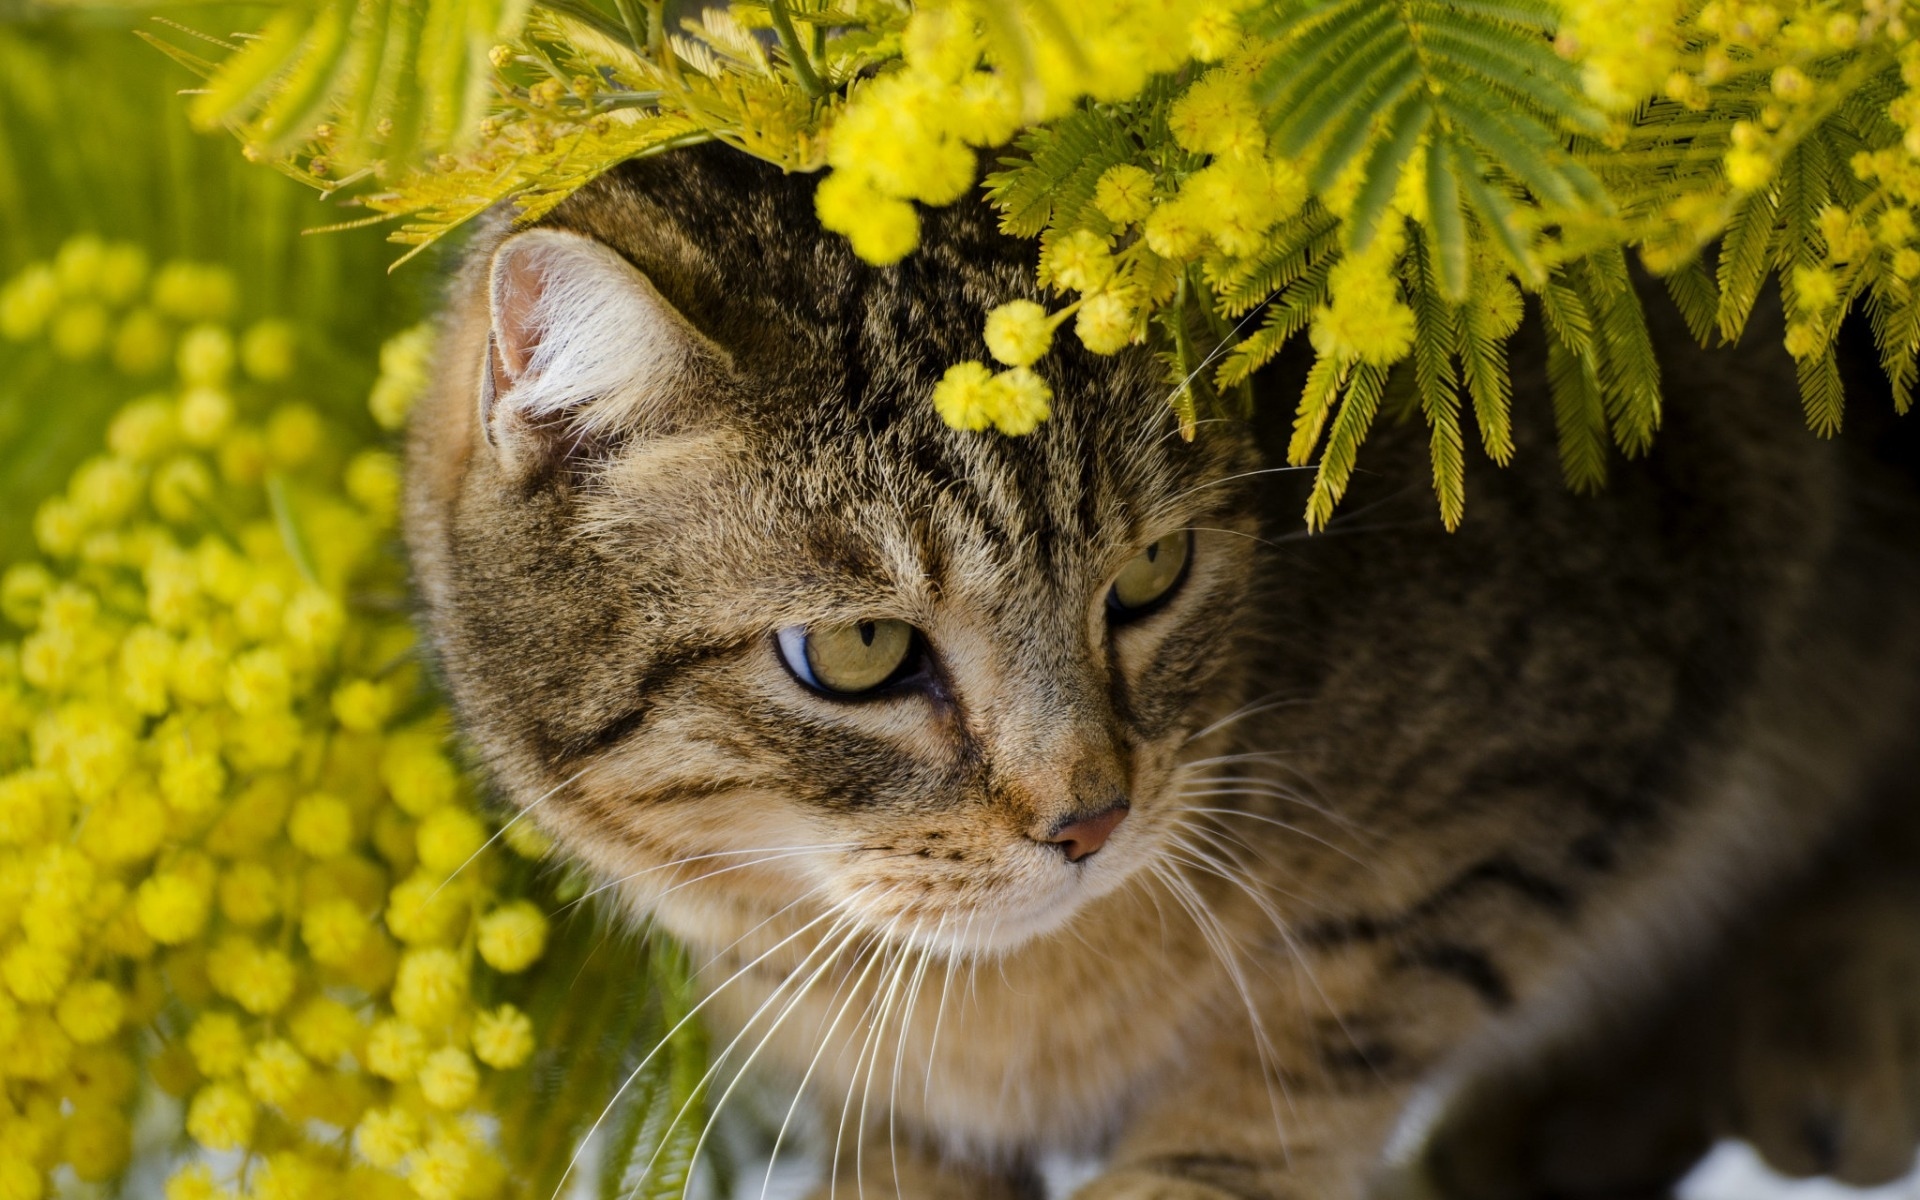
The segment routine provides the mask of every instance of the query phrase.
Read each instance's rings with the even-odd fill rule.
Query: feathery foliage
[[[281,9],[258,38],[220,58],[176,44],[173,53],[208,78],[191,109],[200,122],[234,129],[250,154],[401,223],[395,239],[420,246],[505,199],[533,218],[620,159],[714,138],[794,171],[832,167],[817,190],[820,219],[873,263],[893,262],[915,248],[919,205],[949,204],[974,184],[978,149],[1009,148],[984,185],[1008,232],[1039,242],[1038,281],[1064,299],[1051,313],[1002,310],[987,347],[1007,370],[962,363],[932,399],[959,426],[1024,430],[1044,411],[1044,353],[1064,322],[1097,353],[1153,341],[1169,365],[1170,400],[1190,429],[1197,407],[1221,402],[1304,331],[1322,363],[1302,400],[1292,458],[1321,472],[1307,523],[1322,526],[1375,411],[1370,371],[1408,372],[1433,436],[1434,490],[1449,528],[1464,518],[1467,431],[1495,464],[1513,454],[1507,352],[1529,295],[1543,317],[1563,466],[1573,487],[1599,487],[1612,454],[1644,454],[1660,424],[1660,383],[1632,261],[1660,276],[1702,342],[1738,338],[1769,279],[1780,283],[1810,428],[1831,436],[1845,415],[1832,342],[1844,314],[1864,305],[1902,412],[1915,387],[1920,259],[1911,210],[1920,199],[1920,50],[1899,8],[1885,1],[1732,0],[1205,0],[1201,3],[1027,0],[746,0],[678,20],[657,0],[313,0]]]

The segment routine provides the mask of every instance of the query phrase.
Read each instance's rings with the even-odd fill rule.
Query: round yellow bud
[[[0,611],[10,622],[22,628],[30,628],[38,623],[42,603],[55,586],[54,577],[45,567],[37,563],[17,563],[7,568],[0,580]]]
[[[535,861],[545,858],[554,848],[553,840],[530,819],[524,816],[517,816],[503,826],[500,832],[500,840],[514,853],[522,858]]]
[[[0,334],[13,341],[25,341],[38,335],[60,301],[60,288],[58,280],[50,266],[42,263],[30,265],[0,290]]]
[[[261,577],[252,581],[233,606],[234,622],[243,638],[254,641],[264,641],[279,631],[285,596],[279,585],[273,579]]]
[[[488,965],[504,973],[517,973],[532,965],[544,953],[548,932],[548,921],[542,912],[528,900],[517,900],[501,906],[481,919],[478,929],[478,952]]]
[[[69,497],[83,520],[91,525],[105,525],[123,522],[143,498],[146,483],[134,462],[116,457],[97,457],[86,462],[75,472],[69,490]]]
[[[128,1119],[117,1107],[91,1105],[74,1110],[64,1128],[62,1154],[80,1180],[87,1183],[102,1183],[114,1178],[126,1167],[131,1155],[131,1129]]]
[[[277,649],[262,647],[244,653],[237,657],[228,669],[225,686],[225,696],[235,712],[243,716],[256,716],[284,711],[290,702],[292,691],[291,674],[284,655]]]
[[[1094,292],[1105,286],[1113,275],[1114,263],[1105,238],[1085,229],[1072,232],[1054,242],[1047,255],[1049,269],[1055,283],[1065,289],[1083,292]]]
[[[480,851],[487,841],[486,829],[475,816],[456,806],[444,806],[428,814],[421,822],[416,832],[416,847],[419,863],[424,870],[448,876],[463,867]]]
[[[65,784],[55,772],[44,770],[25,770],[0,779],[0,845],[25,845],[39,839],[52,818],[55,807],[67,791]]]
[[[419,1145],[421,1130],[419,1120],[406,1108],[395,1107],[370,1109],[355,1128],[353,1139],[355,1151],[375,1167],[390,1169],[398,1167]]]
[[[126,315],[114,335],[111,356],[114,367],[125,375],[136,377],[152,375],[168,361],[171,340],[167,327],[157,314],[146,308],[137,308]]]
[[[288,1024],[289,1033],[302,1051],[315,1061],[324,1065],[331,1065],[354,1050],[360,1039],[362,1028],[359,1020],[348,1006],[330,997],[317,996],[304,1003],[294,1014]]]
[[[1771,159],[1764,153],[1754,150],[1735,148],[1725,155],[1725,168],[1728,181],[1735,189],[1742,191],[1752,191],[1764,186],[1772,177],[1774,168]]]
[[[176,650],[174,640],[163,630],[150,625],[140,625],[129,631],[121,644],[119,659],[122,695],[142,716],[157,716],[166,712],[169,702],[168,681],[173,669]]]
[[[1087,349],[1095,353],[1106,355],[1117,353],[1131,342],[1135,331],[1136,321],[1133,311],[1121,297],[1111,293],[1102,293],[1086,299],[1076,316],[1075,332]]]
[[[247,1058],[249,1042],[238,1018],[229,1012],[215,1010],[201,1013],[187,1034],[187,1049],[200,1073],[212,1079],[226,1078],[240,1072]]]
[[[439,737],[429,730],[401,732],[388,739],[382,753],[381,778],[396,806],[411,816],[420,817],[450,802],[457,792],[457,777],[452,765],[439,750]]]
[[[374,932],[370,919],[349,899],[341,897],[312,904],[302,916],[301,930],[303,940],[315,960],[325,966],[344,967],[367,945]]]
[[[94,979],[73,984],[61,995],[56,1010],[56,1017],[62,1029],[77,1043],[85,1045],[100,1042],[117,1032],[124,1018],[125,1008],[124,998],[117,988],[103,980]]]
[[[178,411],[179,427],[185,440],[194,446],[210,447],[216,444],[227,431],[234,417],[234,403],[225,391],[207,385],[189,387],[182,395]]]
[[[1044,307],[1034,301],[1016,300],[1001,304],[988,314],[984,334],[988,350],[999,362],[1018,367],[1030,366],[1049,350],[1052,333],[1052,322]]]
[[[269,418],[265,432],[267,453],[275,464],[283,468],[295,468],[310,460],[320,445],[324,434],[324,427],[318,414],[311,406],[301,403],[290,403],[278,407]]]
[[[290,959],[278,949],[267,947],[251,947],[248,952],[236,957],[224,991],[245,1010],[256,1015],[272,1014],[283,1008],[294,992],[297,982],[296,968]]]
[[[463,914],[460,895],[454,887],[445,885],[445,878],[418,870],[392,889],[385,914],[386,927],[401,941],[416,945],[441,941],[453,936]]]
[[[72,235],[59,249],[54,260],[54,272],[62,291],[71,296],[84,296],[96,293],[106,253],[106,243],[95,234]]]
[[[501,1070],[512,1069],[525,1063],[531,1056],[535,1047],[532,1024],[526,1014],[509,1003],[493,1009],[482,1011],[475,1020],[471,1034],[471,1043],[474,1055],[489,1067]]]
[[[1800,68],[1790,65],[1779,67],[1774,71],[1770,82],[1773,93],[1783,99],[1791,101],[1803,100],[1810,96],[1813,90],[1812,82]]]
[[[164,1200],[222,1200],[223,1192],[216,1182],[210,1168],[203,1164],[194,1164],[182,1168],[171,1176],[166,1185]]]
[[[1000,432],[1012,436],[1021,436],[1029,433],[1050,416],[1051,389],[1039,375],[1026,367],[1015,367],[994,377],[991,398],[993,423]]]
[[[1807,358],[1819,352],[1826,343],[1818,324],[1810,321],[1796,321],[1789,323],[1785,332],[1784,345],[1790,355],[1798,359]]]
[[[990,427],[993,402],[993,373],[978,361],[966,361],[949,367],[933,390],[932,401],[936,411],[949,427],[968,431],[980,431]]]
[[[102,298],[115,305],[127,304],[138,296],[147,278],[149,263],[146,251],[134,243],[116,243],[106,247],[99,261],[94,289]]]
[[[43,1009],[29,1009],[20,1015],[18,1032],[8,1052],[5,1073],[17,1079],[38,1082],[45,1082],[55,1079],[68,1069],[73,1055],[73,1043],[51,1014]]]
[[[249,1091],[262,1103],[285,1109],[313,1077],[311,1065],[294,1044],[285,1039],[276,1038],[263,1041],[255,1046],[243,1069]]]
[[[332,650],[337,643],[346,621],[345,612],[339,601],[325,591],[316,587],[306,587],[297,592],[286,606],[282,623],[284,634],[293,645],[314,654],[323,654]]]
[[[417,1075],[417,1081],[423,1096],[430,1104],[443,1109],[460,1109],[470,1103],[478,1088],[478,1072],[471,1057],[464,1050],[449,1046],[436,1051],[426,1057]]]
[[[251,378],[263,382],[277,382],[290,378],[295,365],[298,337],[295,327],[285,320],[269,319],[257,322],[248,329],[241,342],[240,357],[245,371]]]
[[[355,679],[343,684],[335,690],[331,698],[331,710],[342,727],[357,732],[373,732],[379,730],[391,714],[393,706],[392,691],[384,684],[373,680]]]
[[[209,915],[210,901],[208,890],[200,881],[178,873],[164,872],[152,876],[142,882],[136,894],[136,911],[141,926],[155,941],[165,945],[178,945],[195,937],[204,928]]]
[[[835,170],[820,183],[815,194],[816,211],[824,228],[847,236],[857,257],[880,267],[897,262],[918,247],[920,234],[919,219],[910,202],[882,194],[853,171]]]
[[[9,992],[25,1005],[48,1005],[60,995],[70,976],[73,964],[70,953],[61,947],[26,941],[15,943],[0,960],[0,977]]]
[[[122,785],[111,798],[96,808],[82,828],[79,845],[88,855],[105,865],[120,866],[145,861],[157,852],[165,838],[168,822],[167,808],[145,780],[136,780]]]
[[[352,809],[344,800],[329,794],[317,793],[299,798],[288,818],[287,832],[289,840],[304,853],[316,859],[329,859],[345,853],[353,844],[354,826]]]
[[[385,1018],[373,1024],[367,1039],[366,1068],[377,1076],[395,1082],[406,1082],[412,1080],[426,1056],[426,1039],[418,1028],[398,1018]]]
[[[210,324],[200,324],[187,331],[181,339],[176,356],[176,366],[183,381],[192,386],[218,388],[227,379],[234,365],[235,353],[232,337],[224,328]]]
[[[469,1192],[469,1180],[474,1173],[473,1151],[466,1143],[450,1136],[440,1136],[416,1152],[409,1161],[408,1182],[421,1200],[459,1200]]]
[[[1182,200],[1175,200],[1160,205],[1145,219],[1144,234],[1149,249],[1159,256],[1178,262],[1187,260],[1197,255],[1205,244],[1205,227],[1193,211],[1191,204]]]
[[[253,1102],[246,1092],[233,1083],[216,1082],[199,1089],[190,1103],[186,1120],[187,1133],[199,1144],[215,1152],[240,1149],[252,1139],[256,1116]]]
[[[1915,238],[1915,223],[1910,210],[1898,206],[1889,208],[1882,213],[1876,225],[1876,236],[1883,245],[1896,248],[1905,245]]]
[[[226,783],[226,771],[213,747],[195,748],[184,739],[176,743],[169,743],[164,752],[160,784],[161,794],[172,811],[192,817],[209,811],[223,794]]]
[[[429,1027],[441,1024],[451,1019],[465,1000],[468,977],[463,961],[452,950],[442,947],[416,947],[407,951],[402,957],[390,997],[395,1013],[412,1026]]]
[[[279,914],[283,885],[280,877],[268,864],[258,861],[244,861],[233,864],[221,876],[218,890],[221,913],[237,927],[250,928],[263,924]]]
[[[355,455],[349,462],[343,477],[343,484],[347,493],[370,514],[383,520],[390,519],[397,511],[401,493],[401,480],[399,463],[393,455],[381,450],[367,450]]]
[[[197,523],[203,518],[214,487],[213,476],[206,463],[197,457],[182,455],[168,459],[155,470],[150,487],[150,500],[155,510],[168,521],[183,525]]]
[[[43,501],[36,510],[33,525],[35,541],[46,554],[57,559],[70,559],[76,554],[86,530],[83,518],[77,507],[63,497],[54,496]]]
[[[100,352],[107,340],[110,329],[110,316],[103,306],[93,303],[81,303],[63,309],[55,316],[50,331],[50,342],[56,354],[66,360],[76,362],[88,360]]]
[[[1799,266],[1794,268],[1791,276],[1794,287],[1794,300],[1796,309],[1806,314],[1816,314],[1836,304],[1839,298],[1838,279],[1830,269],[1817,266]]]

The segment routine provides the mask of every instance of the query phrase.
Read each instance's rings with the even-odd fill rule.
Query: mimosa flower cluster
[[[1770,280],[1779,280],[1808,424],[1824,436],[1840,426],[1844,399],[1833,339],[1847,311],[1866,309],[1899,407],[1920,380],[1920,245],[1913,236],[1920,121],[1920,61],[1905,0],[1500,0],[1499,4],[1416,0],[924,0],[914,3],[737,0],[680,20],[630,4],[617,24],[536,0],[521,14],[484,0],[443,0],[472,7],[466,28],[495,30],[492,116],[434,146],[396,131],[340,140],[389,98],[374,74],[340,68],[332,108],[303,87],[261,86],[282,54],[282,80],[315,78],[295,42],[261,38],[215,69],[202,108],[325,189],[376,176],[367,205],[413,218],[395,237],[424,243],[506,199],[534,219],[619,160],[712,139],[790,171],[826,170],[814,195],[819,219],[873,265],[895,265],[918,248],[925,214],[982,186],[1008,234],[1035,240],[1036,294],[983,311],[982,352],[952,366],[928,398],[954,427],[1023,435],[1050,414],[1048,351],[1068,332],[1098,355],[1147,344],[1166,365],[1167,399],[1188,435],[1202,410],[1246,412],[1254,373],[1304,334],[1317,362],[1297,403],[1289,461],[1316,470],[1306,524],[1329,520],[1388,394],[1417,394],[1442,521],[1463,520],[1467,445],[1504,465],[1515,447],[1508,347],[1528,306],[1541,315],[1560,458],[1570,487],[1601,488],[1613,457],[1644,454],[1663,423],[1660,375],[1633,266],[1663,277],[1696,338],[1737,339]],[[375,18],[329,44],[344,63],[374,53],[389,31]],[[395,105],[395,119],[466,108],[445,96]],[[313,119],[310,138],[284,124]]]
[[[39,1200],[61,1180],[110,1181],[130,1163],[136,1105],[172,1113],[186,1139],[167,1199],[379,1197],[455,1200],[500,1194],[506,1175],[488,1119],[491,1102],[536,1049],[533,1021],[501,993],[543,955],[549,923],[523,887],[548,844],[524,821],[496,833],[450,754],[445,716],[421,687],[394,540],[399,468],[371,421],[335,422],[295,398],[303,334],[282,321],[235,326],[236,284],[221,267],[175,262],[152,269],[139,249],[80,238],[0,288],[0,333],[15,341],[43,339],[67,359],[106,355],[130,376],[172,376],[126,402],[105,430],[104,445],[34,517],[40,558],[7,566],[0,587],[9,640],[0,645],[0,1200]],[[372,403],[378,426],[395,427],[424,368],[426,337],[417,332],[390,344]]]

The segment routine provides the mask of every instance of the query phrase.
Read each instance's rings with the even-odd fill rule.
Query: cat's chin
[[[859,922],[892,943],[924,950],[952,960],[996,958],[1064,930],[1092,903],[1123,886],[1133,872],[1117,858],[1060,871],[1050,862],[1041,879],[1022,881],[1027,885],[997,889],[983,896],[943,904],[923,898],[898,909],[867,910],[854,899],[847,903]]]

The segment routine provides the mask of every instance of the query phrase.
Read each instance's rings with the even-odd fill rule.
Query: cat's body
[[[976,330],[987,306],[1031,291],[1030,270],[978,206],[930,214],[928,246],[896,269],[868,269],[813,225],[810,182],[700,151],[622,170],[560,207],[543,233],[483,237],[452,303],[439,382],[414,425],[408,528],[432,637],[466,729],[510,797],[695,949],[727,1058],[822,1106],[840,1188],[963,1195],[1011,1186],[1048,1149],[1106,1155],[1088,1197],[1239,1195],[1341,1200],[1413,1178],[1405,1166],[1445,1098],[1644,1004],[1883,796],[1918,730],[1920,540],[1899,478],[1803,429],[1786,359],[1768,350],[1706,356],[1664,336],[1669,423],[1650,461],[1621,469],[1602,497],[1569,495],[1546,444],[1524,445],[1515,469],[1475,471],[1468,522],[1450,536],[1415,503],[1372,507],[1363,482],[1328,536],[1297,538],[1298,489],[1230,422],[1181,441],[1145,354],[1103,361],[1065,345],[1048,361],[1056,415],[1022,440],[945,429],[926,398],[941,369],[981,353]],[[835,699],[801,683],[777,633],[875,619],[913,625],[925,668],[875,695]],[[1156,537],[1190,528],[1191,562],[1157,609],[1115,618],[1108,586]],[[1392,485],[1418,477],[1422,437],[1380,434],[1365,463]],[[1054,842],[1127,803],[1104,849],[1077,861]],[[1541,365],[1515,362],[1522,429],[1547,424]]]

